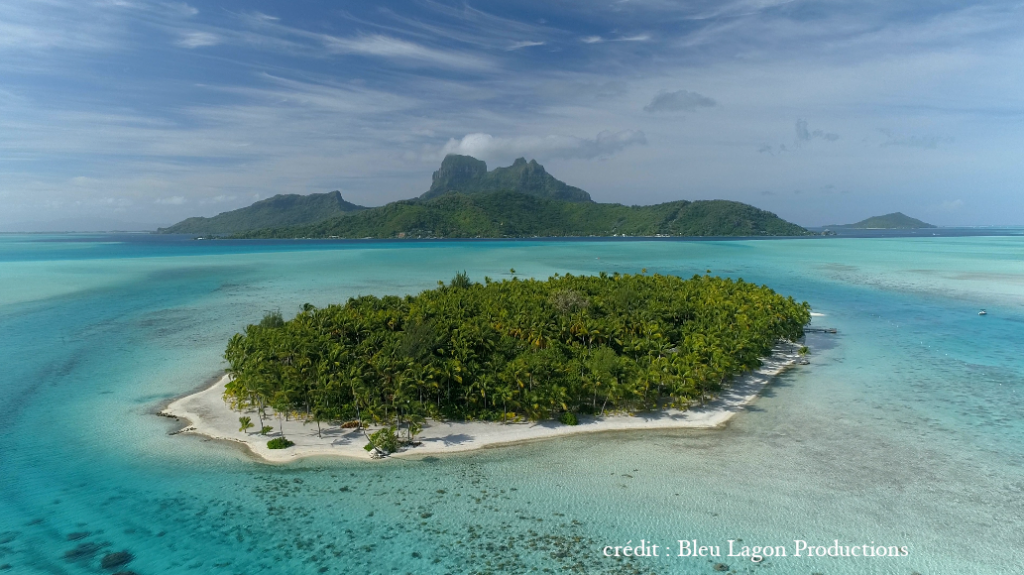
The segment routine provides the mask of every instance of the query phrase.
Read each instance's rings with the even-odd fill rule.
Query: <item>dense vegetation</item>
[[[294,442],[289,440],[284,437],[278,437],[268,441],[267,445],[269,449],[285,449],[289,447],[294,446]]]
[[[456,192],[467,194],[486,193],[500,191],[514,191],[519,193],[551,199],[573,202],[591,202],[590,194],[581,189],[567,184],[548,174],[544,168],[534,160],[528,162],[523,158],[518,158],[510,167],[500,167],[488,172],[485,162],[469,156],[449,154],[445,157],[439,170],[434,173],[430,189],[420,199],[430,199],[447,193]]]
[[[328,238],[405,238],[428,237],[436,238],[610,236],[615,235],[644,236],[664,235],[675,236],[783,236],[808,235],[808,230],[779,218],[774,214],[742,203],[722,200],[671,202],[649,206],[629,206],[589,202],[567,202],[509,191],[467,195],[459,193],[446,194],[426,201],[414,200],[402,201],[305,226],[259,230],[236,235],[240,238]]]
[[[900,212],[893,213],[880,216],[874,216],[853,224],[826,226],[836,228],[867,229],[912,229],[935,228],[936,226],[908,216]]]
[[[254,410],[264,431],[268,410],[309,421],[343,423],[348,427],[384,424],[380,436],[393,440],[395,426],[412,438],[425,418],[499,421],[555,418],[574,425],[575,415],[689,406],[716,394],[731,377],[755,367],[779,340],[797,340],[810,319],[809,305],[777,294],[767,287],[704,275],[685,280],[673,276],[607,275],[594,276],[556,276],[545,281],[530,280],[472,283],[465,274],[416,296],[361,297],[320,309],[307,304],[295,318],[287,321],[273,313],[231,338],[225,353],[232,379],[224,396],[238,410]]]
[[[208,235],[237,233],[262,228],[310,224],[343,214],[362,210],[366,208],[345,201],[338,191],[328,193],[304,195],[286,194],[258,201],[247,207],[223,213],[213,217],[192,217],[166,228],[159,229],[158,233],[183,233]]]

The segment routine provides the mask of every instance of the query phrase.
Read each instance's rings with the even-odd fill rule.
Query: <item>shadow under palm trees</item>
[[[474,436],[466,434],[450,434],[446,436],[435,438],[423,438],[422,442],[442,442],[444,446],[460,445],[473,440]]]

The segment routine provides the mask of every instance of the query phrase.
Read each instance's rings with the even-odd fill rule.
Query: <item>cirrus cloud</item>
[[[439,50],[397,38],[379,34],[347,38],[324,36],[323,41],[328,50],[335,53],[371,56],[395,60],[406,60],[453,68],[487,68],[488,64],[485,60],[476,56],[448,50]]]
[[[221,39],[217,35],[206,32],[195,31],[183,33],[176,43],[178,46],[191,49],[195,48],[213,46],[221,43]]]
[[[543,41],[519,41],[514,43],[510,46],[506,48],[506,51],[512,51],[517,50],[523,48],[531,47],[542,46],[547,43]]]

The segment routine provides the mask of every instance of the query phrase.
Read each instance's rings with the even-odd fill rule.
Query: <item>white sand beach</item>
[[[506,423],[486,422],[446,422],[428,421],[416,439],[421,445],[404,449],[398,453],[404,457],[459,452],[493,446],[581,433],[609,431],[720,427],[752,401],[775,376],[798,362],[800,345],[788,342],[777,345],[770,357],[763,359],[763,367],[737,378],[719,397],[703,406],[696,406],[686,411],[670,410],[601,417],[580,417],[578,426],[569,426],[553,421]],[[270,463],[283,463],[311,456],[340,456],[370,460],[370,454],[362,448],[367,442],[362,431],[357,429],[343,429],[321,423],[321,438],[318,434],[316,424],[293,420],[284,422],[285,436],[296,444],[288,449],[270,450],[266,445],[268,440],[280,436],[279,422],[275,416],[266,421],[275,428],[269,435],[239,432],[239,413],[230,409],[222,397],[228,379],[226,375],[209,388],[173,401],[160,414],[187,420],[189,424],[174,433],[194,434],[241,443],[258,458]]]

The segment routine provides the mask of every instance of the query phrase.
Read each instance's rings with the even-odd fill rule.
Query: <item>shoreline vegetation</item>
[[[499,447],[586,433],[692,429],[714,429],[724,427],[732,417],[744,410],[777,375],[798,364],[800,344],[781,342],[770,356],[762,359],[762,366],[737,378],[712,401],[685,411],[671,409],[633,414],[616,414],[603,417],[580,416],[577,425],[572,426],[553,421],[534,422],[524,421],[506,423],[478,421],[468,422],[427,420],[417,438],[418,446],[402,446],[393,456],[406,457],[422,457],[465,452],[494,447]],[[362,430],[337,426],[325,427],[320,434],[314,423],[295,420],[286,421],[287,437],[295,446],[285,449],[269,449],[267,442],[281,436],[278,429],[267,435],[239,431],[238,414],[224,401],[224,392],[230,377],[227,373],[212,385],[171,402],[160,414],[186,421],[187,425],[171,433],[197,435],[241,445],[256,458],[267,463],[282,464],[310,457],[338,457],[367,460],[371,459],[364,447],[366,439]],[[364,431],[371,433],[380,429],[372,427]],[[248,412],[255,418],[255,410]]]
[[[684,280],[675,276],[641,275],[558,276],[542,281],[532,279],[472,282],[465,273],[415,296],[365,296],[319,309],[307,303],[295,318],[286,322],[279,313],[271,313],[232,338],[225,353],[229,366],[223,385],[222,402],[235,411],[238,432],[251,447],[266,443],[268,450],[287,452],[294,446],[286,426],[315,425],[317,439],[346,437],[378,458],[413,446],[422,452],[425,425],[436,429],[455,426],[528,423],[532,428],[573,428],[581,422],[608,422],[627,414],[645,413],[644,419],[697,421],[688,413],[708,412],[708,402],[721,395],[730,381],[759,367],[780,342],[797,342],[810,318],[810,305],[779,295],[766,286],[710,276],[706,275]],[[211,408],[188,418],[200,421],[211,419]],[[455,433],[469,441],[484,431],[473,427],[474,433]],[[224,435],[223,420],[214,427]]]

